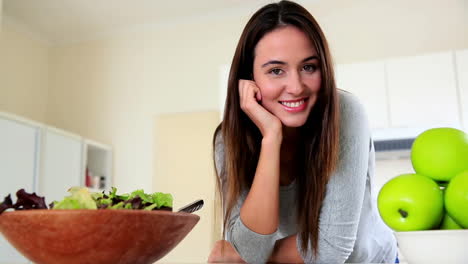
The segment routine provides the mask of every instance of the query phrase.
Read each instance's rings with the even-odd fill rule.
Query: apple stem
[[[400,209],[398,211],[405,219],[408,215],[408,212],[404,211],[406,210]]]

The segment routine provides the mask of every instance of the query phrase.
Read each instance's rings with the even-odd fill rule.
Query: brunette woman
[[[214,157],[224,212],[224,240],[217,242],[209,258],[209,262],[239,262],[260,263],[269,262],[346,263],[395,263],[397,252],[396,241],[391,231],[382,221],[376,207],[374,181],[374,151],[369,127],[364,108],[353,95],[336,88],[333,66],[329,48],[324,35],[318,24],[309,12],[298,4],[286,1],[266,5],[255,13],[247,24],[240,38],[231,66],[223,121],[214,134]]]

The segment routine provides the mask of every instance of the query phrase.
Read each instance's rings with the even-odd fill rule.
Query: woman
[[[214,157],[224,212],[224,240],[217,242],[209,258],[209,262],[238,262],[259,263],[270,262],[345,263],[384,263],[395,262],[397,251],[396,242],[389,228],[384,225],[379,216],[374,197],[373,181],[374,153],[369,127],[362,105],[351,94],[336,89],[331,57],[327,42],[317,22],[304,8],[294,2],[283,1],[267,5],[256,12],[245,27],[237,47],[231,67],[223,122],[217,129],[214,136]]]

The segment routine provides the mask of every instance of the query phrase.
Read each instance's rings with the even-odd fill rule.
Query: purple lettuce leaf
[[[0,214],[6,210],[10,208],[14,208],[13,205],[11,198],[11,197],[10,193],[9,195],[5,197],[3,202],[1,203],[0,204]]]
[[[16,203],[12,206],[17,210],[36,209],[47,209],[47,206],[45,202],[45,198],[43,197],[37,196],[36,193],[28,193],[23,189],[21,189],[16,193],[17,199]]]

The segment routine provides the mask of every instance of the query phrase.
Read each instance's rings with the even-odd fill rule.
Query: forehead
[[[290,25],[278,28],[264,35],[257,44],[255,48],[255,60],[276,59],[287,61],[296,59],[300,60],[313,55],[317,55],[315,48],[307,35],[299,29]]]

